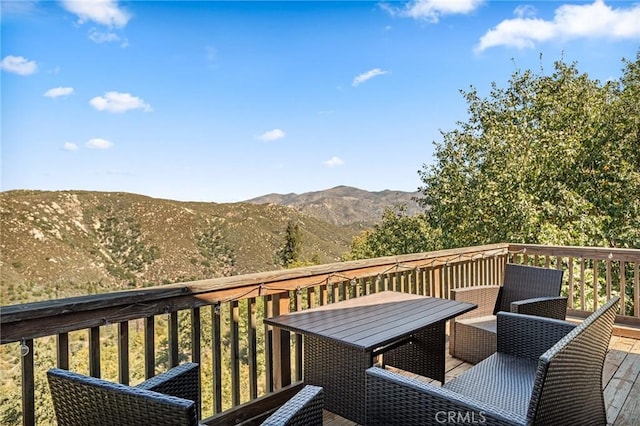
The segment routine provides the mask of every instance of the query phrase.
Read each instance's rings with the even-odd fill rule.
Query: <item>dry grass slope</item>
[[[286,226],[289,221],[298,221],[303,235],[303,257],[310,259],[314,257],[324,263],[338,261],[343,253],[348,251],[351,240],[361,229],[356,226],[339,226],[305,215],[296,209],[277,205],[258,205],[246,203],[225,204],[164,200],[133,194],[78,191],[9,191],[0,193],[0,257],[2,293],[1,305],[126,288],[136,287],[277,269],[275,254],[284,244]]]

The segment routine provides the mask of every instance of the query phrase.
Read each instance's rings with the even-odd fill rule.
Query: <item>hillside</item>
[[[358,223],[370,226],[378,222],[381,218],[385,208],[403,204],[407,206],[407,214],[416,215],[424,210],[414,201],[414,197],[418,196],[420,192],[408,192],[387,190],[376,192],[371,192],[347,186],[339,186],[327,190],[297,194],[293,193],[287,194],[269,194],[245,201],[254,204],[275,204],[293,207],[305,214],[338,225],[345,225]]]
[[[41,300],[78,294],[152,285],[277,269],[275,254],[285,243],[285,230],[289,221],[298,221],[302,233],[303,258],[317,257],[322,263],[338,261],[341,255],[348,250],[352,239],[361,229],[356,226],[339,226],[305,215],[298,210],[274,204],[259,205],[248,203],[223,204],[164,200],[128,193],[109,193],[78,191],[10,191],[0,193],[0,262],[3,305],[29,300]]]

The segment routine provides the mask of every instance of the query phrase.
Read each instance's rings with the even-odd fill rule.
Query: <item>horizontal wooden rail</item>
[[[520,244],[510,244],[509,249],[511,261],[565,270],[563,292],[568,298],[568,312],[571,316],[586,317],[614,295],[620,296],[620,309],[616,319],[616,323],[640,326],[640,249],[567,246],[555,246]]]
[[[322,284],[385,274],[391,271],[405,271],[418,268],[432,268],[475,258],[493,257],[507,254],[507,243],[475,247],[336,263],[293,269],[172,284],[144,289],[74,297],[50,301],[3,306],[0,321],[2,332],[0,339],[2,344],[105,325],[233,300],[238,300],[261,296],[266,296]]]
[[[543,256],[585,258],[604,260],[632,261],[634,262],[640,260],[640,249],[610,248],[591,247],[569,246],[555,246],[543,245],[521,244],[509,244],[509,251],[512,253],[519,253],[526,254],[530,256],[541,255]]]

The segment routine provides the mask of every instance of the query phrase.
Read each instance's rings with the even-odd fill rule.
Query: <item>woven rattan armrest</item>
[[[323,388],[318,386],[307,385],[278,409],[261,424],[264,426],[293,426],[316,425],[321,426],[323,419],[324,395]]]
[[[163,373],[157,375],[137,385],[136,388],[153,391],[193,401],[199,404],[199,364],[195,363],[183,363]]]
[[[437,424],[480,424],[505,425],[524,424],[526,419],[476,400],[441,387],[437,387],[428,383],[392,372],[379,367],[373,367],[366,370],[366,405],[367,425],[414,425]]]
[[[576,325],[566,321],[549,318],[504,312],[497,313],[497,351],[503,353],[531,359],[537,359],[545,352],[576,327]]]
[[[567,297],[557,296],[559,297],[542,297],[534,298],[512,302],[510,306],[511,312],[557,319],[563,320],[566,318],[567,306]]]
[[[464,314],[457,316],[456,319],[460,319],[481,317],[494,314],[493,312],[500,288],[500,286],[478,286],[451,290],[451,296],[452,300],[476,304],[478,308]]]

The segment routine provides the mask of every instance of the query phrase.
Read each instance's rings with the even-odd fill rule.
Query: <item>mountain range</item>
[[[91,293],[279,269],[277,253],[285,244],[287,224],[297,223],[301,232],[302,256],[305,261],[324,263],[339,261],[344,253],[348,252],[353,237],[380,220],[384,209],[399,203],[409,204],[415,194],[398,191],[369,192],[349,187],[336,187],[328,190],[302,194],[272,194],[238,203],[182,202],[120,192],[12,190],[0,193],[0,277],[2,305]],[[410,212],[417,212],[417,205],[412,205]]]
[[[371,192],[348,186],[338,186],[327,190],[297,194],[293,193],[285,194],[270,194],[247,200],[248,203],[261,204],[267,203],[294,207],[303,213],[337,225],[348,225],[356,223],[367,225],[372,225],[380,220],[385,208],[401,204],[406,206],[406,213],[411,216],[424,211],[414,199],[419,196],[420,192],[408,192],[389,190]]]

